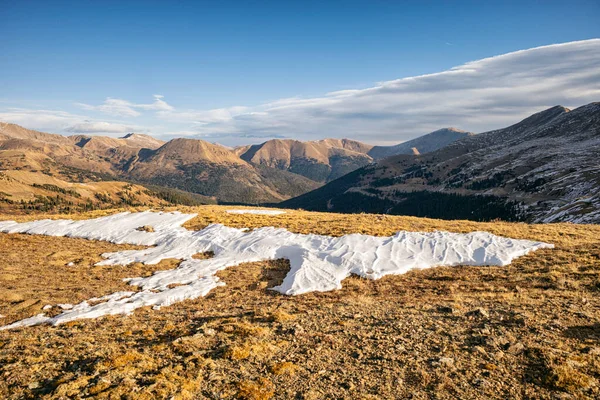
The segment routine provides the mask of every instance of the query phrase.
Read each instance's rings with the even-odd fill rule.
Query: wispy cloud
[[[4,121],[19,124],[31,129],[49,132],[92,134],[117,134],[131,132],[135,131],[139,132],[144,130],[143,128],[124,123],[100,121],[91,119],[87,117],[66,112],[53,110],[14,108],[10,108],[5,111],[0,113],[0,121]]]
[[[135,126],[139,130],[151,131],[163,137],[192,136],[224,142],[233,145],[260,141],[275,137],[290,137],[302,140],[311,140],[326,137],[347,137],[374,143],[398,143],[443,127],[452,126],[476,132],[481,132],[509,125],[533,113],[558,104],[570,107],[600,100],[600,38],[529,49],[474,61],[437,73],[381,82],[369,88],[336,91],[312,98],[285,98],[262,104],[203,110],[174,108],[160,95],[154,95],[152,103],[140,104],[122,99],[108,98],[100,105],[76,104],[83,110],[116,116],[123,121],[106,121],[59,111],[8,109],[0,113],[0,120],[15,122],[34,129],[69,132],[104,133],[122,133]]]
[[[164,96],[160,95],[153,95],[154,101],[148,104],[137,104],[126,100],[113,98],[107,98],[104,103],[96,106],[83,103],[76,103],[74,104],[84,110],[93,111],[97,111],[111,115],[123,117],[136,117],[142,114],[137,110],[152,111],[157,111],[164,112],[173,110],[173,107],[171,106],[163,100]]]
[[[121,133],[125,133],[138,131],[139,133],[140,129],[133,126],[121,124],[107,122],[103,122],[85,121],[86,122],[77,123],[73,125],[66,128],[65,131],[72,133],[92,134],[103,133],[109,134],[114,133],[118,134]]]
[[[443,72],[382,82],[368,89],[336,91],[317,98],[297,98],[283,99],[253,107],[236,107],[223,111],[214,110],[187,113],[167,112],[163,116],[177,116],[179,121],[186,120],[196,123],[193,129],[201,135],[268,135],[281,134],[302,139],[312,139],[330,136],[355,138],[373,142],[400,142],[445,126],[456,126],[476,132],[480,132],[508,125],[537,111],[554,105],[577,106],[600,99],[600,39],[595,39],[523,50],[467,63]],[[199,115],[218,116],[213,118],[198,118]]]

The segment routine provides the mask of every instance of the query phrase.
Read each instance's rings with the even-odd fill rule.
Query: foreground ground
[[[337,398],[599,398],[600,385],[600,227],[568,224],[538,225],[452,221],[368,215],[346,215],[293,211],[277,216],[227,214],[224,207],[180,208],[199,215],[185,226],[197,230],[214,221],[237,227],[281,226],[295,232],[335,235],[358,233],[389,236],[399,230],[430,231],[439,229],[457,232],[481,230],[515,238],[541,240],[557,245],[554,250],[542,250],[519,259],[507,267],[442,267],[371,281],[353,277],[345,280],[343,290],[287,297],[267,289],[278,284],[290,267],[285,260],[240,265],[218,274],[228,286],[217,288],[206,297],[157,310],[141,309],[130,315],[75,322],[57,327],[43,326],[0,332],[0,398],[193,398],[304,399]],[[79,239],[0,234],[0,315],[0,325],[40,313],[45,304],[72,303],[130,288],[121,279],[175,267],[177,260],[166,261],[157,266],[93,267],[103,252],[135,248]],[[66,216],[89,219],[111,211]],[[48,216],[18,216],[20,221]],[[9,215],[0,215],[0,219],[15,219]]]

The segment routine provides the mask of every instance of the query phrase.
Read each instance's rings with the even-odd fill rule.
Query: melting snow
[[[285,211],[275,210],[262,210],[264,209],[257,210],[238,209],[234,210],[226,210],[227,213],[232,214],[246,214],[267,215],[278,215],[287,213]]]
[[[553,248],[551,244],[496,236],[486,232],[475,232],[464,234],[441,232],[424,233],[401,231],[390,237],[379,237],[357,234],[336,237],[296,234],[281,228],[265,227],[250,231],[213,224],[199,231],[190,231],[182,227],[185,222],[193,218],[196,214],[142,212],[138,213],[122,213],[90,220],[44,220],[22,223],[10,221],[0,222],[0,232],[64,236],[106,241],[114,243],[153,246],[142,250],[129,250],[103,254],[104,259],[97,265],[124,265],[135,262],[157,265],[162,259],[175,258],[183,260],[176,269],[155,272],[151,277],[127,278],[129,284],[141,288],[138,292],[130,291],[118,292],[99,298],[93,298],[73,306],[53,318],[40,314],[0,328],[7,329],[44,323],[56,325],[73,320],[119,314],[128,314],[141,307],[152,305],[155,309],[188,299],[193,299],[204,296],[215,287],[224,285],[215,274],[220,270],[243,263],[282,258],[289,259],[291,268],[281,285],[272,289],[287,295],[296,295],[313,291],[328,291],[341,288],[342,281],[352,274],[376,280],[388,274],[402,274],[414,268],[422,269],[437,266],[468,265],[507,265],[515,258],[541,248]],[[191,257],[195,254],[209,251],[214,253],[214,258],[199,260]],[[154,232],[139,231],[139,226],[153,226]]]

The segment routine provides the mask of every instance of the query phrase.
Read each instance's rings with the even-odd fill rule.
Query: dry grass
[[[600,227],[568,224],[536,225],[435,220],[406,217],[331,214],[294,211],[278,216],[226,214],[225,207],[211,206],[179,210],[198,213],[187,228],[199,229],[213,222],[239,227],[282,226],[296,232],[338,235],[349,233],[389,235],[401,229],[428,231],[439,229],[460,232],[486,230],[499,235],[554,242],[556,249],[539,251],[519,259],[507,267],[441,267],[373,281],[352,277],[344,281],[342,290],[288,297],[267,289],[280,283],[290,267],[286,260],[244,264],[218,273],[227,286],[215,289],[205,298],[179,303],[157,311],[142,309],[129,316],[117,316],[76,322],[57,327],[42,326],[0,333],[0,398],[63,398],[82,396],[98,398],[350,398],[592,398],[600,396]],[[0,234],[0,288],[0,311],[2,324],[38,313],[45,304],[70,303],[130,288],[120,279],[176,266],[175,259],[157,266],[93,267],[103,252],[134,248],[78,239]],[[91,218],[115,211],[98,211],[70,217]],[[19,220],[42,218],[38,216],[18,216]]]
[[[242,399],[249,400],[268,400],[272,398],[275,394],[273,385],[271,381],[265,378],[261,378],[256,381],[243,381],[239,383],[239,388],[238,397]]]

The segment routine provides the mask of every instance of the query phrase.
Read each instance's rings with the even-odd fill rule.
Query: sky
[[[162,138],[194,137],[231,146],[262,142],[272,138],[314,140],[329,137],[347,137],[375,144],[395,144],[447,126],[478,132],[508,126],[531,114],[558,104],[572,108],[600,99],[600,3],[596,1],[358,1],[218,1],[214,2],[57,1],[0,0],[0,120],[47,132],[66,134],[96,134],[119,136],[134,131]]]

